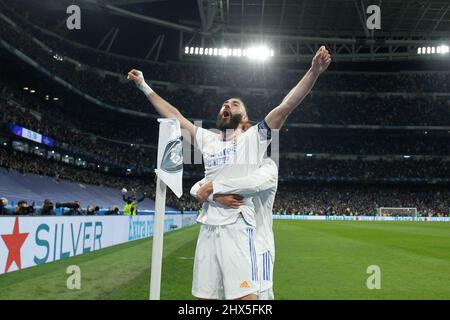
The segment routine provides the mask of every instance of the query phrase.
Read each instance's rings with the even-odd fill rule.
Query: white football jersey
[[[261,122],[253,126],[244,132],[237,130],[231,139],[224,140],[220,133],[196,127],[196,135],[195,137],[196,145],[202,153],[205,166],[205,179],[213,181],[231,179],[250,175],[250,174],[260,167],[262,159],[270,142],[270,130],[265,122]],[[225,225],[234,223],[241,213],[248,224],[256,226],[254,205],[251,197],[244,199],[244,204],[238,209],[227,208],[215,202],[205,202],[202,208],[202,212],[197,219],[198,222],[209,225]]]
[[[275,247],[273,229],[273,219],[272,212],[278,184],[278,169],[276,164],[271,158],[266,158],[257,170],[249,176],[235,179],[231,179],[226,181],[221,179],[213,182],[214,194],[238,194],[244,197],[252,196],[253,201],[256,213],[256,224],[255,245],[257,254],[261,254],[267,251],[269,251],[274,261],[275,255]]]

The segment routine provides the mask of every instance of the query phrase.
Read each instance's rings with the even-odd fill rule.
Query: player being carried
[[[251,127],[244,102],[237,98],[230,98],[222,104],[217,117],[217,128],[221,131],[217,133],[197,127],[182,115],[179,110],[155,93],[145,82],[142,72],[133,69],[128,74],[128,79],[133,80],[139,89],[144,93],[155,109],[162,117],[178,119],[182,128],[187,131],[196,147],[202,152],[205,168],[205,177],[208,181],[232,179],[251,175],[260,167],[265,152],[271,138],[271,131],[280,129],[290,114],[310,92],[321,73],[327,69],[331,61],[331,56],[323,45],[313,58],[311,67],[300,81],[288,94],[279,105],[269,112],[263,121]],[[200,231],[195,252],[192,294],[201,299],[257,299],[259,287],[254,231],[256,226],[254,205],[251,197],[246,197],[238,208],[229,208],[214,202],[205,202],[198,220],[202,225]]]
[[[190,193],[202,203],[205,201],[216,202],[226,207],[233,208],[238,208],[242,205],[244,197],[250,197],[252,198],[256,213],[255,246],[258,264],[258,274],[260,286],[258,296],[260,300],[274,300],[273,285],[273,273],[275,257],[275,244],[273,230],[273,209],[278,183],[278,168],[275,162],[269,158],[264,158],[261,165],[255,172],[248,176],[225,180],[207,181],[203,179],[195,184],[191,189]]]

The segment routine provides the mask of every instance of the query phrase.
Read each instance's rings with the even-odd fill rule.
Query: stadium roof
[[[450,40],[450,2],[446,0],[187,0],[183,1],[165,0],[79,0],[79,5],[91,9],[99,14],[105,14],[137,21],[155,26],[154,32],[160,33],[154,43],[148,43],[149,47],[169,46],[181,53],[183,46],[192,45],[206,47],[228,46],[241,47],[245,44],[264,41],[277,50],[277,55],[280,60],[302,61],[310,58],[312,53],[322,44],[328,45],[334,54],[335,60],[355,61],[360,60],[406,60],[417,57],[418,46],[449,44]],[[367,30],[366,21],[368,17],[367,8],[373,4],[381,6],[381,30]],[[55,7],[64,7],[74,2],[66,0],[46,0],[47,3],[54,3]],[[127,28],[122,26],[121,32]],[[108,36],[113,37],[114,31]]]

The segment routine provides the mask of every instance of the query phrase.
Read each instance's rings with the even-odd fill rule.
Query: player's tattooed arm
[[[331,56],[328,50],[322,45],[313,58],[311,67],[300,81],[288,94],[278,106],[268,113],[265,119],[266,122],[271,129],[280,129],[292,111],[299,105],[312,89],[316,81],[320,75],[322,73],[326,70],[331,62]]]

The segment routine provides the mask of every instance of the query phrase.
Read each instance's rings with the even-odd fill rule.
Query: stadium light
[[[434,54],[440,54],[442,55],[450,53],[450,47],[447,45],[442,45],[438,46],[424,47],[419,47],[417,50],[417,54],[422,55],[427,54],[425,55]]]
[[[52,56],[54,57],[53,58],[58,61],[63,61],[63,57],[57,54],[56,54]]]
[[[257,61],[265,61],[271,57],[274,57],[274,50],[267,47],[263,45],[244,48],[230,48],[226,47],[218,48],[191,47],[184,47],[184,54],[189,55],[219,56],[224,58],[231,57],[239,57],[237,58],[245,57]]]
[[[225,57],[229,56],[228,55],[228,51],[229,52],[227,48],[222,48],[221,53],[222,51],[222,56]]]
[[[247,55],[248,57],[256,60],[263,61],[267,60],[269,57],[273,56],[273,50],[271,50],[268,48],[264,46],[261,46],[257,47],[252,47],[248,49]]]

